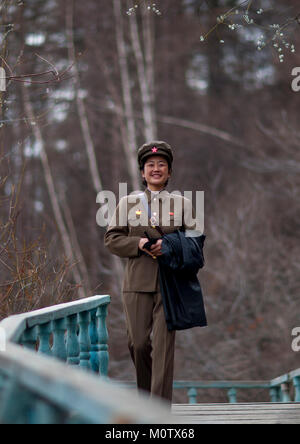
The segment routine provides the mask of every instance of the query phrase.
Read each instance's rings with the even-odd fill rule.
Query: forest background
[[[110,363],[110,376],[120,380],[134,380],[134,369],[129,356],[121,295],[124,261],[110,255],[103,245],[104,229],[96,225],[97,195],[102,189],[118,193],[119,182],[128,183],[128,192],[142,188],[136,161],[136,149],[147,140],[166,140],[175,151],[174,170],[168,190],[205,190],[205,268],[198,273],[205,299],[209,326],[176,333],[175,380],[270,379],[299,366],[299,354],[291,350],[292,329],[300,325],[300,247],[299,243],[300,171],[299,93],[292,85],[294,68],[300,66],[299,2],[295,0],[228,1],[224,0],[161,0],[157,2],[117,0],[2,0],[0,13],[1,65],[6,72],[7,86],[1,93],[0,139],[0,319],[13,314],[97,294],[111,294],[108,320]],[[224,401],[227,395],[213,390],[199,393],[202,401]],[[266,399],[267,393],[241,394],[238,400]],[[183,400],[183,394],[175,393],[175,401]]]

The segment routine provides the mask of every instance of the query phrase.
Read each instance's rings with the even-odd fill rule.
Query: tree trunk
[[[69,60],[74,64],[75,86],[76,92],[77,108],[82,132],[86,150],[89,162],[89,166],[93,184],[96,193],[99,193],[103,188],[103,187],[99,171],[97,165],[97,161],[95,152],[95,148],[90,130],[87,114],[84,102],[79,93],[80,87],[80,81],[79,74],[76,63],[74,42],[73,27],[74,5],[74,0],[68,0],[66,11],[66,29],[68,44]],[[113,280],[114,284],[117,285],[116,291],[119,292],[121,288],[121,278],[124,269],[123,264],[120,258],[113,256],[113,263],[117,278]]]
[[[147,28],[146,43],[148,40],[147,49],[147,60],[148,64],[146,66],[144,59],[143,52],[139,36],[139,32],[135,13],[130,18],[131,40],[134,53],[136,59],[138,78],[141,93],[142,109],[144,120],[144,136],[147,142],[155,139],[156,135],[155,120],[152,111],[150,92],[150,82],[152,85],[152,92],[153,90],[153,76],[152,61],[153,57],[150,32],[149,21],[144,22],[149,25],[145,27]]]
[[[123,141],[125,150],[125,154],[128,166],[128,169],[134,191],[140,189],[140,177],[138,173],[136,158],[136,153],[137,141],[135,123],[133,109],[133,103],[130,84],[130,77],[129,73],[124,35],[122,15],[122,9],[120,0],[114,0],[114,10],[116,26],[116,37],[121,79],[122,92],[126,118],[127,140]]]
[[[33,126],[33,133],[40,149],[40,156],[44,172],[44,175],[48,191],[55,219],[58,229],[60,233],[64,249],[66,255],[73,263],[76,260],[73,253],[70,237],[66,228],[59,204],[49,163],[45,147],[45,145],[40,128],[35,118],[27,87],[25,85],[22,89],[26,117]],[[72,267],[72,271],[75,282],[78,287],[78,293],[80,298],[86,297],[85,291],[81,286],[81,277],[79,272],[77,266]]]
[[[157,139],[157,125],[155,103],[155,72],[154,68],[155,64],[154,55],[154,29],[153,14],[149,14],[149,12],[146,7],[146,3],[144,3],[142,9],[142,18],[143,38],[144,42],[145,62],[146,77],[149,90],[150,104],[151,111],[152,117],[153,139]]]

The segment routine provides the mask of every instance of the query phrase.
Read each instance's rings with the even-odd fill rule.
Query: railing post
[[[91,312],[91,321],[89,325],[89,332],[91,344],[90,359],[91,366],[92,370],[96,373],[99,373],[99,355],[100,347],[98,339],[97,323],[97,319],[96,315],[97,309],[93,309]]]
[[[197,389],[193,387],[191,387],[190,389],[189,387],[187,394],[188,394],[189,404],[197,404]]]
[[[109,357],[108,348],[108,333],[106,325],[107,309],[107,305],[103,305],[98,307],[96,315],[99,319],[98,327],[99,353],[99,365],[100,375],[107,378],[108,372]]]
[[[88,328],[89,330],[90,315],[89,311],[85,311],[80,313],[79,314],[79,321],[78,321],[80,328],[79,336],[80,352],[80,367],[82,367],[86,369],[90,369],[91,368],[90,361],[90,342],[89,333]]]
[[[291,400],[289,392],[289,385],[288,383],[285,383],[281,384],[281,402],[291,402]]]
[[[228,397],[229,401],[229,403],[237,403],[237,392],[235,388],[230,388],[227,392]]]
[[[300,376],[297,376],[293,378],[293,384],[295,388],[295,397],[294,401],[296,402],[300,402]]]
[[[51,330],[51,322],[47,322],[38,326],[38,332],[39,342],[40,340],[38,352],[40,354],[45,354],[52,357],[52,353],[49,342],[50,338]]]
[[[26,329],[22,336],[21,343],[23,345],[27,348],[32,350],[36,350],[37,337],[37,333],[35,325],[34,327]]]
[[[67,317],[66,325],[67,327],[67,363],[70,365],[79,365],[80,361],[80,350],[78,338],[77,333],[77,318],[78,318],[77,314],[74,314]]]
[[[270,398],[271,402],[273,402],[275,403],[280,401],[280,396],[279,387],[271,387],[269,393],[270,391]]]
[[[53,327],[52,325],[53,331],[53,341],[52,354],[57,358],[65,362],[67,359],[67,355],[65,341],[65,333],[66,327],[64,318],[60,319],[58,319],[53,321]]]

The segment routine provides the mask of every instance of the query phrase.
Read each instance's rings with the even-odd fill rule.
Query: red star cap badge
[[[152,152],[157,152],[158,148],[157,150],[157,147],[153,147],[152,150]]]

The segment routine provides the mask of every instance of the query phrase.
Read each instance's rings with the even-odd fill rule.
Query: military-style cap
[[[142,168],[147,158],[154,155],[160,155],[166,157],[167,160],[171,168],[173,159],[173,153],[172,149],[170,145],[163,141],[154,141],[152,142],[146,143],[141,146],[138,150],[138,161],[140,168]]]

